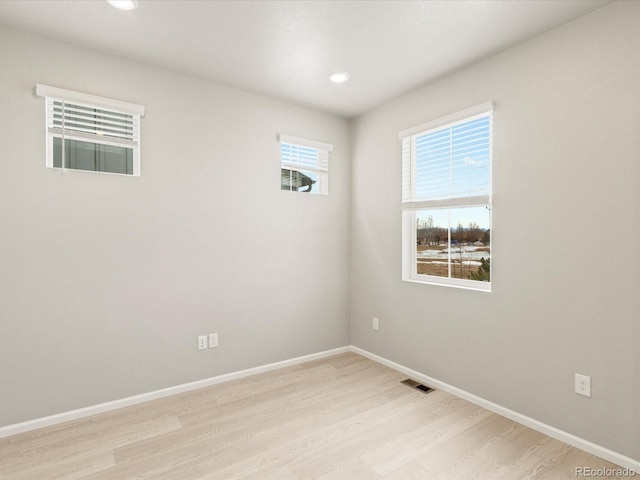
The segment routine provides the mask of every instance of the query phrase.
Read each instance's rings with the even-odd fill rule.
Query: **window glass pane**
[[[281,189],[309,193],[318,193],[318,174],[314,172],[285,168],[281,168]]]
[[[437,209],[439,210],[418,211],[416,217],[417,249],[416,254],[417,266],[417,274],[447,277],[449,276],[449,253],[448,255],[449,239],[448,228],[449,222],[447,209]]]
[[[88,142],[65,139],[64,143],[65,147],[64,156],[65,168],[94,171],[126,174],[133,175],[133,149],[124,147],[97,144]],[[60,168],[62,164],[62,138],[53,138],[54,167]]]
[[[133,150],[127,148],[108,145],[94,145],[99,150],[101,160],[100,167],[100,171],[106,172],[117,173],[133,174]]]
[[[489,274],[491,252],[490,239],[490,211],[485,207],[466,207],[450,209],[451,221],[451,277],[481,281],[490,281]]]
[[[459,208],[426,210],[416,212],[416,274],[455,278],[478,281],[490,282],[490,260],[491,256],[490,233],[490,211],[485,207],[463,207]]]
[[[292,170],[287,168],[281,168],[281,190],[291,191],[292,187]]]

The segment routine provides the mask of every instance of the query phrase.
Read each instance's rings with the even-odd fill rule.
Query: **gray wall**
[[[349,257],[350,147],[347,120],[7,29],[0,29],[0,384],[0,426],[337,347],[349,344]],[[36,82],[146,105],[147,115],[142,121],[142,176],[137,178],[45,169],[44,99],[33,96]],[[279,132],[335,144],[331,162],[329,197],[280,192]],[[217,350],[196,351],[196,335],[218,331],[221,345]]]
[[[352,253],[351,342],[355,345],[531,417],[636,459],[640,458],[640,311],[640,2],[619,2],[382,106],[357,119],[352,126]],[[401,169],[398,131],[489,100],[495,101],[494,126],[493,293],[486,293],[401,282]],[[576,396],[572,377],[577,372],[592,376],[592,399]],[[380,317],[380,331],[371,329],[371,317]]]

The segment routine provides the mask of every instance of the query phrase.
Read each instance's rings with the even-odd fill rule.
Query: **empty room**
[[[3,0],[0,9],[0,480],[98,479],[329,480],[640,478],[640,195],[640,1],[625,0],[223,1],[193,0]]]

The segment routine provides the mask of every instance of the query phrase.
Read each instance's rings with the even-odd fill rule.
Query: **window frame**
[[[140,177],[140,121],[145,112],[145,107],[140,105],[46,85],[36,84],[36,95],[45,98],[46,167],[66,171],[76,171],[132,177]],[[71,168],[65,160],[60,167],[54,165],[54,138],[66,140],[78,141],[90,144],[119,147],[132,151],[132,173],[113,172],[75,168]],[[71,128],[62,128],[55,126],[53,118],[54,109],[64,109],[67,104],[80,107],[99,110],[108,114],[112,113],[120,116],[125,115],[130,117],[132,129],[131,140],[115,136],[95,134]],[[56,102],[62,106],[55,106]]]
[[[287,189],[283,189],[281,180],[281,191],[301,193],[310,193],[316,195],[328,195],[329,191],[329,155],[333,150],[333,145],[331,144],[308,139],[284,134],[280,134],[278,138],[280,145],[280,165],[281,171],[285,168],[299,172],[304,175],[305,172],[317,175],[317,191],[299,191],[292,188]],[[286,162],[283,157],[282,148],[283,144],[291,147],[313,149],[317,151],[318,166],[302,165],[295,166],[295,162]],[[322,163],[326,164],[326,168],[322,168]]]
[[[402,144],[402,281],[490,292],[492,287],[492,266],[490,266],[490,281],[486,282],[482,281],[424,274],[417,274],[417,215],[419,211],[445,209],[449,211],[448,239],[448,248],[451,248],[451,212],[460,209],[471,207],[486,207],[489,211],[489,229],[491,238],[489,259],[493,257],[492,169],[493,165],[493,102],[487,102],[476,106],[399,132],[399,138]],[[488,174],[488,186],[486,194],[477,195],[438,197],[427,199],[416,198],[416,159],[414,146],[416,137],[469,122],[487,116],[489,121],[488,143],[489,147]],[[449,253],[449,269],[451,256]]]

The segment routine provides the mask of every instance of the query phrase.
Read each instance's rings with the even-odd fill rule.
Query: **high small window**
[[[140,176],[140,118],[144,113],[144,107],[129,103],[43,85],[36,85],[36,95],[45,97],[46,109],[47,144],[46,166],[50,168],[70,169]]]
[[[329,154],[333,149],[333,145],[286,135],[280,135],[281,179],[281,190],[328,195]]]
[[[491,291],[491,170],[492,104],[488,103],[400,132],[402,154],[403,280]]]

